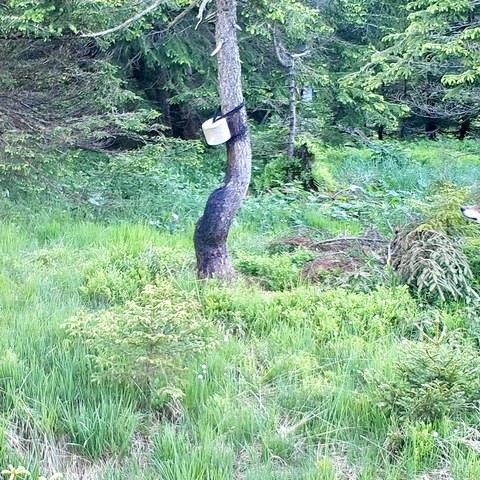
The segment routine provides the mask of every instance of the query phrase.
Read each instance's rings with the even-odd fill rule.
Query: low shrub
[[[189,252],[168,247],[152,247],[138,254],[133,254],[121,248],[103,252],[99,255],[99,259],[93,261],[85,268],[83,284],[80,288],[81,295],[96,304],[110,304],[121,303],[133,298],[146,285],[155,281],[158,276],[168,278],[174,274],[191,267],[193,260],[193,255]]]
[[[440,435],[432,424],[427,422],[404,423],[401,428],[395,430],[390,433],[384,443],[385,449],[393,456],[402,460],[406,468],[410,472],[419,472],[433,468],[437,465],[442,453],[442,446],[440,440]]]
[[[155,285],[147,285],[136,299],[125,304],[99,312],[91,313],[81,311],[67,322],[64,326],[69,335],[87,344],[91,349],[91,355],[97,367],[93,379],[99,380],[104,377],[127,381],[147,389],[147,393],[153,394],[157,384],[176,387],[178,383],[177,376],[187,358],[214,345],[215,332],[211,324],[201,314],[200,304],[191,293],[178,290],[165,282]]]
[[[255,183],[258,189],[262,189],[282,186],[288,182],[288,170],[289,166],[287,156],[284,154],[278,154],[266,164],[262,173],[258,178]]]
[[[387,378],[380,372],[367,372],[367,381],[376,385],[375,391],[378,404],[403,420],[432,422],[445,417],[455,416],[467,412],[478,411],[480,390],[480,359],[476,349],[457,335],[438,333],[433,337],[424,336],[424,341],[404,341],[393,366],[393,375]]]
[[[406,164],[410,159],[407,151],[398,144],[392,143],[379,143],[372,146],[371,149],[373,153],[371,158],[376,162],[383,165],[395,165],[400,166]]]
[[[24,467],[20,465],[20,466],[15,467],[11,464],[6,468],[1,471],[1,475],[8,476],[8,480],[19,480],[29,478],[33,478],[30,472]],[[48,480],[60,480],[64,478],[62,474],[57,473],[52,476],[48,477]],[[39,476],[37,480],[47,480],[47,477],[43,476]]]
[[[267,128],[253,125],[251,130],[253,150],[253,162],[254,172],[262,168],[280,153],[285,151],[286,144],[286,140],[288,137],[288,130],[285,126],[278,124],[270,123]]]
[[[276,292],[265,292],[255,288],[236,285],[235,287],[211,287],[205,291],[204,300],[205,313],[208,317],[230,324],[253,330],[259,333],[269,333],[283,323],[292,325],[305,324],[312,326],[318,341],[323,342],[333,338],[354,335],[378,338],[380,336],[391,333],[392,329],[398,328],[402,329],[418,320],[421,313],[417,306],[405,287],[395,288],[380,287],[368,293],[355,293],[341,288],[325,291],[317,287],[301,287],[290,291]]]
[[[291,255],[271,255],[273,256],[239,254],[235,262],[236,267],[244,274],[255,278],[259,280],[260,284],[269,290],[278,291],[294,288],[301,283],[301,273],[303,265],[312,258],[312,253],[300,250]]]
[[[316,187],[321,191],[333,192],[339,188],[338,183],[333,175],[332,168],[333,162],[338,159],[339,150],[325,147],[324,145],[305,136],[301,136],[298,143],[302,145],[312,160],[312,167],[311,174]],[[343,159],[343,155],[339,158]]]
[[[433,185],[431,194],[426,199],[426,203],[420,205],[426,218],[421,228],[425,230],[438,230],[444,232],[448,235],[454,235],[459,233],[463,233],[474,228],[474,224],[466,222],[461,212],[461,206],[468,204],[470,188],[462,188],[457,185],[446,182],[442,182]]]
[[[406,284],[420,296],[431,302],[453,300],[464,300],[469,303],[478,301],[478,294],[473,290],[472,285],[473,276],[468,260],[457,243],[445,234],[439,231],[416,229],[403,232],[397,236],[393,243],[392,254],[392,265],[402,280]]]

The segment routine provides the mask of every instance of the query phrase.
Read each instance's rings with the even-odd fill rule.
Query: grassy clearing
[[[464,379],[480,372],[474,356],[464,352],[478,352],[476,326],[462,304],[432,310],[413,298],[389,272],[368,271],[356,284],[310,284],[300,278],[301,265],[308,260],[308,252],[266,252],[270,240],[299,229],[312,228],[319,239],[346,233],[356,235],[372,221],[386,235],[391,227],[418,213],[409,200],[425,200],[431,185],[447,175],[461,185],[479,184],[480,169],[473,145],[462,146],[466,155],[452,165],[451,159],[428,152],[429,156],[414,163],[381,164],[378,159],[365,160],[369,152],[327,151],[328,162],[343,194],[332,199],[287,189],[249,197],[232,234],[231,247],[237,267],[245,276],[232,286],[197,285],[194,274],[194,257],[191,242],[193,222],[199,209],[181,206],[183,212],[173,228],[174,203],[164,210],[147,211],[153,202],[145,190],[134,190],[131,198],[115,200],[114,213],[99,211],[92,215],[90,207],[73,212],[37,208],[35,215],[5,200],[0,229],[0,463],[25,463],[34,472],[64,472],[68,478],[192,480],[196,479],[382,479],[386,480],[454,478],[459,480],[477,479],[480,474],[480,434],[476,382],[469,381],[472,399],[466,402]],[[136,297],[147,283],[169,282],[201,303],[203,315],[216,325],[217,347],[186,362],[185,369],[173,378],[158,377],[160,383],[180,388],[184,396],[166,395],[152,404],[138,385],[106,378],[92,383],[92,375],[98,370],[84,342],[70,339],[61,325],[82,308],[90,312],[121,306]],[[438,350],[462,359],[455,370],[458,374],[440,378],[443,373],[433,372],[418,400],[407,392],[418,387],[406,373],[412,364],[421,372],[427,371],[427,360],[420,355],[410,360],[408,345],[424,344],[428,335]],[[426,405],[451,405],[441,416],[426,414]],[[445,325],[452,336],[440,341],[438,328]],[[412,156],[427,155],[424,147],[410,147]],[[167,176],[153,187],[168,188]],[[138,222],[139,211],[130,216],[137,204],[144,221]],[[384,397],[386,391],[393,392],[393,400]]]

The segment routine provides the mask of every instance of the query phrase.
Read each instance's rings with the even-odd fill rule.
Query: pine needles
[[[466,256],[455,241],[444,233],[433,230],[423,230],[418,228],[400,233],[392,244],[392,265],[402,280],[419,295],[430,301],[464,300],[467,304],[479,300],[479,296],[472,288],[473,275]]]

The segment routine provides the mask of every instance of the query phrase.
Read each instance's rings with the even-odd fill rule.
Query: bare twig
[[[196,24],[195,28],[196,30],[201,22],[202,22],[203,18],[204,11],[206,7],[209,0],[202,0],[200,7],[199,6],[199,11],[196,17],[198,20],[197,24]]]
[[[198,3],[197,0],[194,0],[192,3],[173,19],[167,26],[167,30],[171,29],[185,17],[196,5]]]
[[[114,33],[124,28],[137,21],[160,6],[165,0],[157,0],[147,7],[147,8],[128,19],[122,23],[116,26],[106,30],[99,32],[86,34],[82,34],[81,37],[98,38],[109,34]]]
[[[386,244],[389,242],[386,240],[377,238],[359,237],[339,237],[321,241],[317,242],[312,246],[315,248],[321,249],[324,247],[332,245],[342,245],[371,244]]]
[[[374,143],[360,130],[356,128],[346,127],[339,125],[338,130],[343,133],[346,133],[360,140],[361,142],[370,147],[374,146]]]

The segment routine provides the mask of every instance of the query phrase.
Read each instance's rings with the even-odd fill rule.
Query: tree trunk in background
[[[458,134],[458,138],[463,141],[470,130],[470,120],[466,120],[461,123],[460,128]]]
[[[289,133],[287,147],[288,170],[287,174],[289,183],[293,180],[296,131],[297,119],[297,95],[296,72],[296,64],[295,60],[306,55],[310,52],[308,48],[301,53],[297,54],[292,54],[288,52],[277,38],[276,30],[274,27],[273,34],[274,45],[277,58],[282,65],[288,69],[289,107]]]
[[[295,67],[295,63],[292,58],[289,67],[289,134],[287,146],[288,172],[288,181],[292,183],[293,177],[294,149],[295,145],[297,117],[296,108],[296,86]]]
[[[250,136],[247,129],[244,134],[238,136],[227,144],[227,170],[223,185],[212,193],[208,199],[203,215],[197,223],[194,238],[197,261],[198,275],[200,279],[213,278],[229,280],[234,273],[227,247],[227,237],[234,218],[243,201],[250,182],[251,168],[251,147]],[[228,112],[243,102],[241,83],[241,66],[236,31],[237,8],[236,0],[216,0],[217,14],[215,37],[217,45],[223,44],[218,53],[218,73],[220,100],[223,113]],[[247,128],[247,118],[245,108],[227,119],[233,136]]]
[[[384,138],[384,132],[385,128],[382,124],[381,126],[377,126],[377,132],[378,140],[383,140]]]

